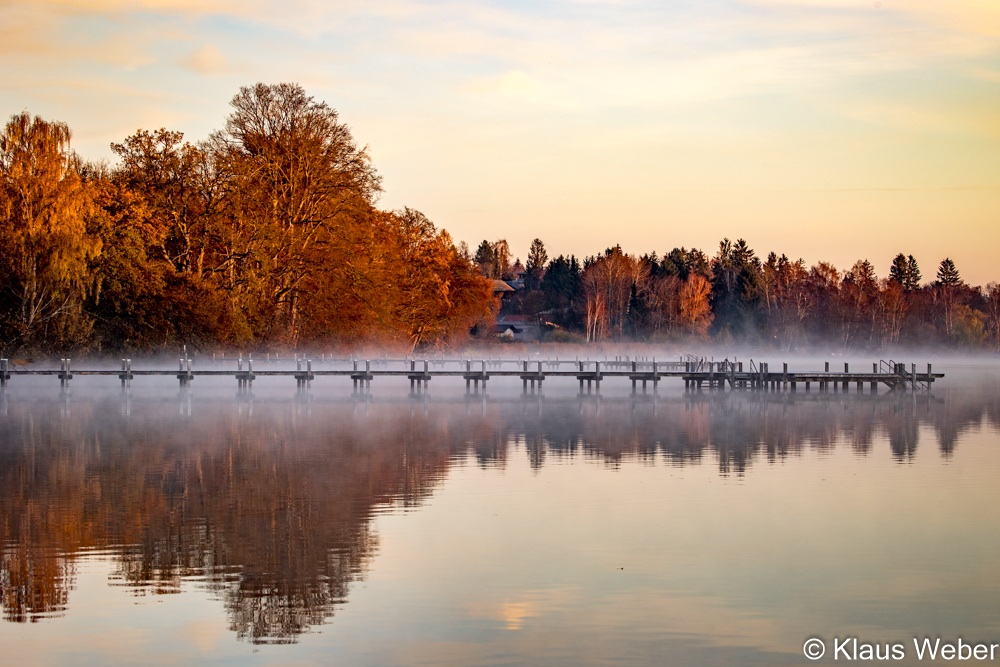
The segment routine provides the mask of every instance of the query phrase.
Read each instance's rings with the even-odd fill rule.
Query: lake
[[[960,652],[1000,643],[1000,372],[997,365],[934,361],[947,376],[929,393],[685,392],[680,382],[664,382],[656,394],[630,396],[625,381],[588,396],[547,381],[544,394],[522,396],[519,382],[491,381],[487,394],[466,396],[459,384],[436,380],[425,394],[411,397],[403,383],[373,382],[371,395],[352,395],[349,382],[315,382],[307,394],[279,379],[257,380],[252,394],[237,394],[233,382],[196,380],[190,390],[138,378],[126,394],[106,378],[79,379],[64,393],[52,378],[12,384],[0,393],[0,639],[7,664],[72,665],[280,664],[285,665],[809,665],[804,652],[823,650],[819,664],[886,656],[895,664],[928,664],[931,650]]]

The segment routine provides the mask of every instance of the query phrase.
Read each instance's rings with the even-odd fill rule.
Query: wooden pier
[[[877,393],[880,386],[893,391],[929,391],[935,381],[945,376],[934,372],[930,363],[919,373],[916,365],[884,360],[872,363],[871,370],[853,368],[844,362],[842,371],[825,362],[823,370],[789,370],[787,362],[775,370],[766,362],[717,361],[688,357],[673,361],[658,361],[654,359],[574,360],[371,359],[323,360],[321,368],[314,368],[312,359],[295,359],[295,368],[255,368],[253,358],[207,362],[212,368],[194,368],[191,358],[179,358],[177,369],[134,369],[130,359],[122,359],[120,369],[74,369],[70,359],[61,359],[58,368],[39,369],[16,367],[7,359],[0,359],[0,387],[6,387],[16,376],[55,376],[65,389],[75,376],[115,376],[125,388],[137,377],[176,377],[181,388],[189,387],[198,377],[228,376],[236,380],[238,392],[248,392],[257,377],[271,376],[294,378],[299,391],[307,391],[315,379],[326,377],[350,377],[355,393],[369,393],[373,379],[384,377],[406,377],[412,393],[426,393],[431,379],[445,377],[464,378],[467,393],[485,392],[488,380],[503,377],[521,379],[524,394],[541,393],[544,380],[577,381],[580,394],[600,393],[601,383],[607,380],[631,382],[631,393],[656,391],[661,380],[681,379],[687,391],[795,391],[848,392],[853,386],[857,392]]]

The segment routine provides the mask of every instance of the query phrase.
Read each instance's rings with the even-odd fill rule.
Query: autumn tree
[[[806,285],[808,297],[812,305],[811,314],[807,319],[807,328],[813,340],[824,340],[837,325],[836,315],[837,307],[836,301],[840,286],[841,276],[837,268],[829,262],[821,261],[810,267]]]
[[[85,343],[93,322],[82,310],[83,298],[91,284],[88,264],[100,253],[100,242],[87,231],[87,219],[93,212],[91,197],[77,170],[78,161],[70,146],[71,134],[66,124],[46,121],[26,112],[12,117],[0,135],[0,294],[0,322],[4,342],[13,347],[39,345],[46,341],[61,345],[75,345]]]
[[[636,287],[635,317],[643,333],[655,338],[668,333],[676,326],[679,312],[679,293],[682,282],[678,277],[672,266],[660,261],[656,253],[653,252],[642,256],[639,260],[643,266],[642,271],[645,277]]]
[[[903,283],[893,278],[886,278],[880,282],[876,300],[877,326],[881,341],[883,346],[895,345],[899,342],[903,326],[909,307],[908,295]]]
[[[143,198],[149,210],[148,225],[152,231],[150,255],[169,264],[176,272],[200,275],[214,268],[210,244],[223,193],[222,184],[209,154],[204,149],[183,141],[183,133],[160,129],[154,132],[140,130],[120,143],[113,143],[112,148],[121,160],[113,178],[126,190]]]
[[[706,335],[714,317],[710,306],[711,285],[707,278],[699,273],[690,273],[679,290],[678,309],[678,321],[680,325],[687,333],[697,336],[702,336]]]
[[[808,287],[809,275],[802,259],[793,262],[783,253],[779,258],[773,251],[762,266],[759,283],[763,313],[771,338],[781,346],[786,349],[804,338],[805,321],[813,306],[813,300]]]
[[[418,211],[407,208],[390,216],[395,225],[400,273],[395,281],[398,297],[394,312],[400,324],[399,329],[406,332],[411,349],[432,344],[442,343],[456,337],[467,337],[470,329],[481,318],[488,315],[492,295],[491,282],[475,274],[475,269],[462,258],[447,232],[437,230],[431,221]]]
[[[644,266],[635,257],[623,253],[619,246],[605,250],[605,254],[589,259],[585,264],[581,279],[586,307],[586,336],[588,341],[598,340],[614,336],[621,336],[631,307],[637,284],[642,283]]]
[[[994,349],[1000,351],[1000,283],[994,282],[990,282],[985,288],[984,293],[986,309],[985,309],[987,328],[987,332],[989,336],[990,344]]]
[[[511,254],[508,242],[504,239],[499,239],[491,244],[495,263],[494,268],[494,278],[504,280],[510,280],[514,278],[512,271]]]
[[[316,266],[318,256],[332,262],[351,250],[339,243],[342,230],[364,220],[381,185],[365,149],[358,146],[334,109],[315,100],[296,84],[257,85],[242,88],[230,103],[233,108],[223,130],[213,135],[212,146],[220,166],[232,181],[227,212],[232,230],[224,259],[232,288],[265,305],[253,325],[261,334],[295,343],[301,325],[299,306],[302,286]]]
[[[872,340],[877,310],[875,306],[878,293],[878,280],[871,262],[867,260],[858,260],[847,273],[843,276],[836,302],[842,342],[846,348],[860,343],[869,345]]]
[[[447,343],[467,337],[472,326],[489,314],[492,297],[490,281],[479,274],[474,266],[462,256],[445,231],[436,229],[432,222],[419,211],[406,208],[393,212],[373,211],[365,224],[353,227],[346,240],[355,250],[341,262],[320,264],[313,276],[303,284],[303,309],[311,315],[303,324],[303,340],[337,340],[354,343],[375,341],[413,349]]]
[[[108,174],[96,171],[88,177],[97,209],[89,229],[101,240],[103,251],[94,263],[94,283],[87,299],[87,309],[95,318],[95,333],[100,346],[118,350],[160,346],[173,339],[172,326],[178,319],[163,300],[167,284],[167,274],[172,272],[164,262],[152,260],[146,252],[157,245],[160,237],[151,224],[149,207],[142,196],[112,181]]]

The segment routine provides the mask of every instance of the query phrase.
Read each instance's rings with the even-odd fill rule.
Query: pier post
[[[0,387],[6,387],[9,379],[9,360],[5,358],[0,360]]]
[[[125,389],[130,383],[131,378],[130,367],[130,360],[122,359],[121,362],[121,373],[119,376],[121,383],[122,389]]]

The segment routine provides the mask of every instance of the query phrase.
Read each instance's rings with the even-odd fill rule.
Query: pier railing
[[[616,358],[603,360],[531,359],[345,359],[323,358],[318,365],[304,357],[295,359],[293,369],[287,361],[255,365],[252,356],[208,361],[199,364],[185,354],[178,359],[176,370],[133,367],[132,359],[122,359],[120,368],[74,368],[70,358],[60,359],[58,367],[40,368],[0,358],[0,387],[7,387],[15,376],[55,376],[64,388],[77,376],[116,376],[126,388],[137,378],[145,376],[175,377],[183,389],[200,377],[227,376],[236,380],[238,391],[248,391],[259,376],[292,377],[300,390],[307,390],[318,378],[341,376],[352,379],[354,392],[368,392],[374,379],[384,377],[406,377],[413,392],[426,392],[431,379],[442,377],[463,378],[467,391],[479,392],[491,378],[520,378],[525,393],[541,392],[545,380],[577,381],[581,393],[599,392],[603,381],[617,379],[630,381],[633,393],[640,388],[644,394],[650,384],[655,392],[661,380],[680,379],[687,390],[797,391],[800,387],[809,392],[814,386],[820,391],[848,391],[852,385],[861,393],[866,385],[873,394],[881,385],[893,391],[927,391],[945,374],[933,372],[931,364],[926,364],[926,372],[918,372],[916,364],[907,365],[890,359],[873,363],[871,371],[852,370],[847,362],[842,371],[831,369],[828,361],[822,370],[790,370],[786,362],[779,370],[771,370],[769,362],[749,360],[746,366],[742,361],[725,359],[717,361],[691,355],[674,360]]]

